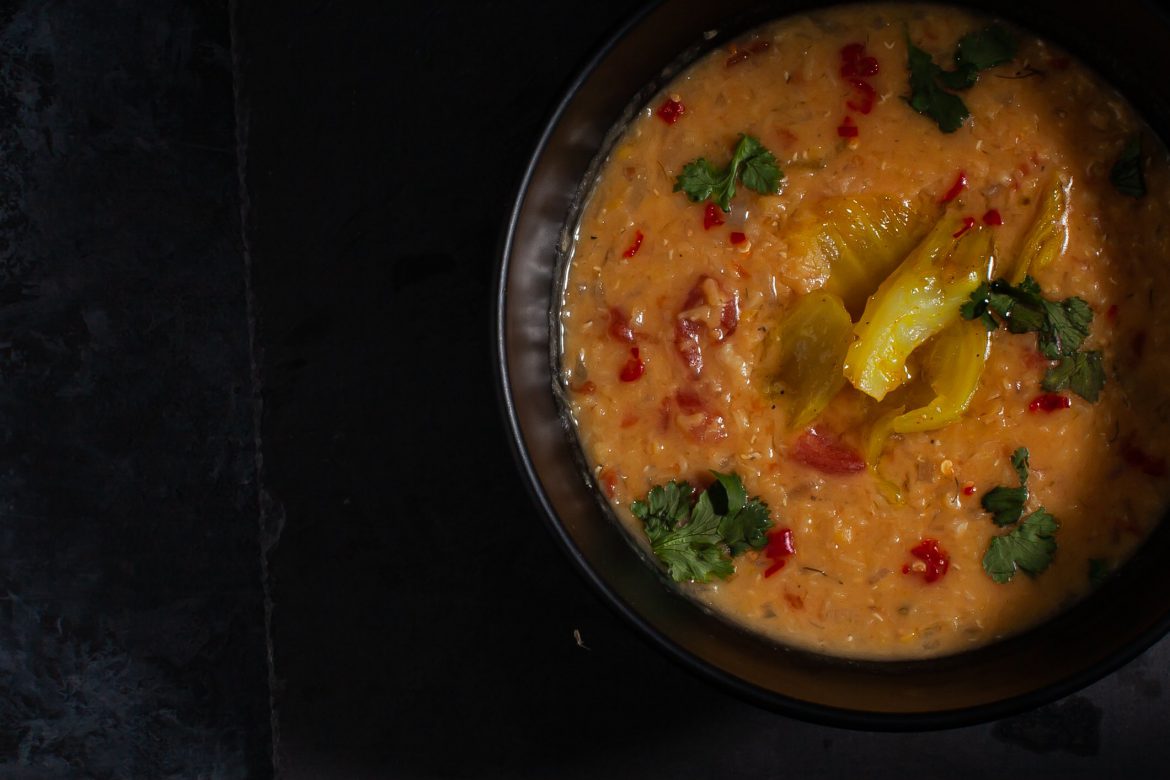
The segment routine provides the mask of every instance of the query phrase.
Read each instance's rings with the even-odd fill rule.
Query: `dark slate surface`
[[[1170,704],[1165,689],[1170,644],[1164,643],[1113,677],[1056,705],[1000,723],[943,733],[891,735],[848,732],[798,723],[739,702],[665,661],[621,623],[574,577],[537,518],[512,466],[490,383],[489,317],[494,251],[515,184],[544,117],[577,65],[634,4],[609,0],[578,14],[546,2],[334,5],[299,3],[274,12],[268,3],[242,0],[235,20],[251,211],[247,225],[252,251],[264,396],[262,426],[269,525],[284,524],[270,557],[281,764],[285,778],[446,777],[801,777],[1154,776],[1170,761]]]
[[[0,3],[0,778],[235,778],[271,776],[266,644],[258,537],[252,390],[238,210],[227,4],[157,0],[147,3],[30,3]]]

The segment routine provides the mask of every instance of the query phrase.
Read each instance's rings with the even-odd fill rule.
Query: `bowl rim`
[[[762,688],[709,662],[671,640],[646,620],[596,571],[573,540],[544,489],[526,445],[512,390],[507,334],[508,282],[517,230],[536,171],[564,115],[590,77],[632,30],[670,0],[648,0],[626,17],[576,69],[551,110],[547,113],[510,202],[507,218],[497,244],[491,319],[492,363],[495,395],[505,424],[508,444],[525,486],[546,528],[581,577],[608,608],[616,612],[642,639],[684,669],[747,702],[770,711],[823,726],[868,731],[893,732],[937,731],[981,724],[1029,711],[1085,689],[1143,654],[1170,632],[1170,609],[1128,643],[1081,670],[1035,689],[999,700],[965,707],[911,713],[850,709],[807,701]],[[922,4],[968,7],[962,0],[916,0]],[[832,662],[853,663],[852,659],[804,651]],[[877,666],[907,663],[901,659],[893,661],[867,660],[861,663]],[[862,0],[828,0],[824,6],[858,3]],[[1147,0],[1136,0],[1156,13],[1163,10]],[[1170,24],[1170,16],[1160,13],[1164,21]]]

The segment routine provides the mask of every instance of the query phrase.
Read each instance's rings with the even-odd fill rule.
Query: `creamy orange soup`
[[[580,217],[559,313],[563,387],[594,478],[633,538],[649,552],[646,531],[629,508],[654,486],[685,479],[700,490],[712,482],[711,470],[735,474],[771,511],[770,546],[733,557],[734,574],[679,586],[710,609],[780,643],[851,657],[912,658],[959,652],[1022,631],[1085,596],[1103,574],[1120,566],[1156,525],[1167,505],[1166,459],[1170,454],[1166,351],[1170,192],[1166,150],[1123,98],[1068,54],[1024,31],[1009,28],[1018,46],[1011,61],[985,70],[960,96],[970,115],[954,133],[909,106],[908,39],[949,71],[958,41],[991,21],[942,6],[867,4],[778,20],[709,55],[680,75],[639,113],[610,151]],[[1080,350],[1100,353],[1106,383],[1094,403],[1068,388],[1046,393],[1041,382],[1055,363],[1039,352],[1037,335],[996,328],[972,398],[957,420],[933,429],[890,434],[872,455],[873,431],[883,415],[920,406],[936,335],[915,348],[881,400],[847,380],[811,418],[765,364],[789,314],[807,297],[841,289],[823,246],[809,239],[855,202],[903,210],[926,229],[945,219],[987,242],[983,279],[1011,278],[1044,206],[1053,197],[1064,197],[1048,262],[1029,269],[1048,301],[1080,296],[1093,311],[1090,333]],[[984,566],[990,544],[1023,522],[997,526],[981,502],[991,489],[1021,484],[1009,458],[1020,447],[1030,452],[1025,517],[1042,506],[1059,524],[1046,568],[997,583]],[[718,170],[728,163],[741,132],[756,138],[785,173],[777,191],[763,195],[739,183],[728,213],[673,190],[684,165],[702,156]],[[1140,134],[1144,197],[1119,191],[1112,173],[1129,140]],[[846,327],[855,343],[877,289],[854,290]],[[942,314],[967,325],[952,301]],[[913,252],[903,246],[891,269]]]

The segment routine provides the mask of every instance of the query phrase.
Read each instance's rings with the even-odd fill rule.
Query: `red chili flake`
[[[1059,393],[1044,393],[1031,400],[1028,406],[1030,412],[1035,413],[1041,411],[1049,413],[1062,409],[1070,408],[1072,404],[1070,397]]]
[[[721,210],[715,203],[707,203],[704,212],[703,226],[705,230],[709,230],[713,227],[723,225],[724,221]]]
[[[592,395],[596,390],[596,386],[594,382],[590,380],[588,380],[575,389],[577,392],[584,395]]]
[[[629,247],[623,252],[623,257],[628,258],[634,257],[638,252],[644,239],[643,233],[638,229],[635,233],[633,241]]]
[[[870,113],[876,101],[876,90],[866,82],[859,79],[854,79],[849,82],[856,94],[857,100],[852,99],[846,100],[846,106],[851,110],[864,114]]]
[[[879,64],[876,58],[868,56],[861,59],[858,64],[860,75],[864,77],[872,77],[878,75],[879,71]]]
[[[675,124],[685,112],[685,107],[682,102],[672,98],[665,101],[660,107],[657,112],[657,116],[669,125]]]
[[[803,599],[800,595],[792,593],[785,593],[785,600],[791,608],[798,610],[803,609],[804,605]]]
[[[641,378],[646,370],[643,362],[640,357],[639,350],[636,346],[630,349],[630,356],[621,370],[619,377],[623,382],[632,382]]]
[[[964,171],[960,171],[954,183],[938,202],[943,203],[948,203],[958,196],[968,185],[967,179]]]
[[[974,482],[967,482],[962,486],[961,491],[963,495],[968,496],[974,495],[976,491],[976,486]]]
[[[963,220],[963,226],[956,232],[952,234],[952,238],[958,238],[970,230],[977,223],[974,217],[966,216]]]
[[[986,225],[993,226],[999,226],[1003,225],[1003,218],[999,211],[995,209],[989,209],[983,216],[983,221]]]
[[[768,533],[768,541],[764,553],[773,563],[764,571],[764,578],[770,577],[785,566],[787,558],[795,554],[794,544],[791,529],[783,528]]]
[[[734,231],[729,234],[729,242],[734,245],[742,244],[747,240],[744,232]]]
[[[635,335],[629,323],[628,315],[621,309],[617,307],[611,307],[609,310],[609,323],[608,332],[610,336],[616,340],[632,344],[635,340]]]
[[[847,138],[858,137],[859,129],[854,123],[852,117],[846,116],[842,124],[837,128],[837,132],[840,137]]]
[[[925,563],[925,569],[922,573],[926,583],[932,583],[938,580],[947,573],[949,566],[949,555],[939,545],[938,541],[930,538],[923,540],[916,546],[909,551],[912,555]],[[912,566],[904,565],[902,570],[905,575],[913,571]]]
[[[1165,459],[1153,456],[1146,452],[1131,441],[1127,441],[1122,444],[1121,455],[1125,462],[1132,467],[1137,469],[1149,476],[1158,477],[1166,476],[1167,466]]]
[[[833,436],[820,434],[814,429],[810,429],[799,436],[792,451],[792,457],[795,461],[825,474],[840,475],[857,473],[865,470],[866,466],[864,459],[856,450],[838,441]]]
[[[1118,318],[1119,308],[1117,304],[1112,304],[1106,312],[1106,319],[1111,324],[1115,324]]]

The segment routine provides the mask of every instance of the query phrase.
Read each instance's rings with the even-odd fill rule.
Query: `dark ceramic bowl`
[[[499,390],[519,465],[544,518],[571,561],[604,598],[669,656],[751,701],[789,715],[837,726],[891,730],[953,727],[996,718],[1053,700],[1091,683],[1137,656],[1170,629],[1170,522],[1162,525],[1128,564],[1086,601],[1025,634],[962,655],[912,662],[847,661],[781,647],[718,619],[670,588],[634,548],[586,478],[580,453],[556,396],[554,310],[569,225],[575,224],[584,182],[607,151],[614,127],[620,127],[684,65],[763,21],[807,9],[813,3],[675,0],[645,9],[614,35],[574,80],[547,125],[527,169],[503,242],[495,323]],[[1108,5],[1049,2],[984,2],[976,7],[1046,36],[1098,70],[1131,100],[1162,138],[1170,137],[1170,21],[1162,10],[1143,0],[1116,0]]]

